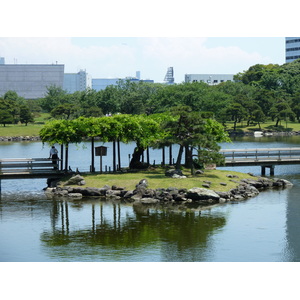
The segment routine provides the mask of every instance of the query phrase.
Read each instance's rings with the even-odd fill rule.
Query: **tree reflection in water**
[[[54,201],[51,214],[52,231],[44,231],[40,236],[46,251],[57,257],[57,260],[70,260],[83,261],[91,259],[95,261],[201,261],[209,255],[211,246],[208,238],[217,230],[221,229],[225,225],[226,221],[224,214],[210,214],[210,210],[204,210],[198,205],[146,205],[140,203],[130,204],[124,204],[120,202],[109,202],[97,200],[89,201]]]

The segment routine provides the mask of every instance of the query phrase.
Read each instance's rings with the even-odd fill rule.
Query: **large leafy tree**
[[[218,152],[219,149],[218,142],[225,141],[229,141],[228,136],[224,130],[222,125],[214,120],[209,118],[205,118],[201,112],[193,111],[191,107],[185,106],[180,106],[172,109],[172,114],[176,118],[165,123],[165,129],[168,134],[167,139],[171,139],[173,143],[179,144],[180,146],[176,162],[176,168],[180,169],[182,157],[184,149],[186,152],[186,166],[191,168],[193,174],[193,150],[197,150],[197,161],[202,163],[221,163],[223,158]]]
[[[53,144],[57,143],[61,145],[65,145],[65,170],[69,169],[68,168],[68,147],[70,143],[78,143],[82,142],[83,134],[81,130],[81,127],[79,127],[77,122],[72,120],[52,120],[44,125],[39,134],[41,138],[43,143]]]
[[[287,118],[293,119],[295,115],[291,108],[289,104],[285,99],[281,98],[282,99],[278,99],[274,105],[272,107],[270,111],[270,114],[272,118],[276,123],[275,122],[275,127],[278,127],[280,121],[283,120],[287,120]]]

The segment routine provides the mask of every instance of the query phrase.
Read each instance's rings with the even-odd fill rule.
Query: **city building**
[[[286,37],[285,40],[286,46],[285,44],[286,56],[286,63],[291,62],[299,58],[300,58],[300,37]]]
[[[100,78],[96,79],[92,79],[92,89],[97,90],[95,91],[103,90],[108,86],[113,85],[117,85],[118,81],[122,79],[120,78]]]
[[[63,89],[69,93],[71,94],[77,91],[84,91],[89,87],[91,87],[91,80],[85,70],[81,70],[77,73],[65,73],[64,76]]]
[[[204,82],[208,84],[209,85],[215,85],[223,82],[230,81],[234,82],[233,76],[235,75],[231,74],[185,74],[185,81],[186,83],[193,82]]]
[[[1,65],[5,64],[5,60],[4,57],[0,57],[0,63]]]
[[[168,84],[174,84],[174,72],[173,67],[169,67],[167,70],[167,72],[165,76],[164,81]]]
[[[144,79],[140,79],[140,71],[137,71],[136,73],[136,77],[115,78],[98,78],[92,79],[92,89],[97,90],[95,91],[103,90],[108,86],[112,85],[115,86],[117,85],[120,80],[124,80],[124,81],[128,80],[131,82],[141,82],[154,83],[154,80],[148,79],[142,80]]]
[[[39,98],[44,97],[47,92],[47,87],[54,86],[63,88],[64,74],[64,65],[60,64],[5,64],[3,58],[3,63],[0,63],[0,96],[3,96],[6,92],[10,90],[15,91],[18,95],[27,99],[35,99]]]

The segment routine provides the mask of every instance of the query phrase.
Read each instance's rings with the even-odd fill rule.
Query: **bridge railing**
[[[9,158],[5,159],[0,159],[0,174],[19,173],[39,173],[48,172],[59,171],[59,163],[62,159],[51,160],[53,159],[43,158]]]
[[[269,159],[275,159],[279,160],[284,159],[299,159],[300,157],[300,147],[294,147],[292,148],[272,148],[238,149],[221,149],[219,152],[224,155],[224,156],[227,161],[229,160],[234,161],[240,159],[259,160],[271,158]]]

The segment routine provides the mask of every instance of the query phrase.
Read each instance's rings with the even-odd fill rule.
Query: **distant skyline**
[[[31,38],[23,37],[0,37],[0,57],[5,57],[5,64],[65,64],[65,73],[75,73],[82,69],[86,71],[92,78],[107,78],[135,76],[137,71],[141,71],[141,79],[152,79],[156,82],[162,82],[169,66],[174,68],[175,83],[184,82],[184,74],[234,74],[245,71],[254,64],[285,64],[285,37],[209,37],[205,38],[197,37],[89,37],[35,37]]]

